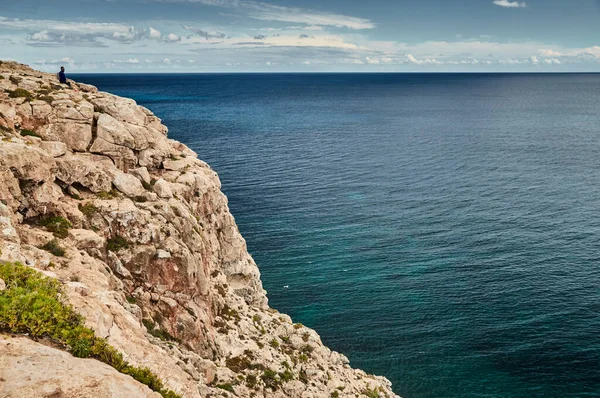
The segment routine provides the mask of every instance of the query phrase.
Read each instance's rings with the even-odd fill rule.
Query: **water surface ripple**
[[[155,112],[170,127],[170,136],[189,145],[219,173],[233,213],[261,270],[271,305],[318,331],[327,345],[348,355],[353,365],[392,379],[395,391],[406,398],[445,397],[600,397],[600,75],[376,74],[266,75],[85,75],[78,78],[117,94],[132,97]]]

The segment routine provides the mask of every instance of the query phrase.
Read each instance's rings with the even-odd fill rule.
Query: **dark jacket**
[[[64,72],[62,71],[60,71],[59,74],[59,82],[62,83],[67,83],[66,77]]]

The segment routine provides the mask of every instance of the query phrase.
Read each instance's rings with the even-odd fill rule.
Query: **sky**
[[[600,72],[600,0],[253,0],[0,0],[0,59],[18,61],[46,71],[56,71],[62,65],[71,72],[434,72]]]

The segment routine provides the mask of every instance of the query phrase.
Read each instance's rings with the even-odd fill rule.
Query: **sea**
[[[169,136],[188,145],[219,174],[233,214],[261,273],[271,306],[316,330],[326,345],[349,356],[351,365],[391,379],[394,391],[404,398],[559,397],[600,397],[600,74],[86,74],[72,77],[118,95],[130,97],[155,112],[169,128]]]

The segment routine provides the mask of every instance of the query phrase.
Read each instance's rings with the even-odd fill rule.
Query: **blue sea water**
[[[327,345],[348,355],[352,365],[392,379],[395,392],[406,398],[449,397],[600,397],[600,75],[558,74],[257,74],[253,75],[78,75],[77,79],[96,85],[102,90],[133,98],[159,115],[170,129],[170,136],[189,145],[219,173],[233,213],[258,265],[272,306],[318,331]]]

